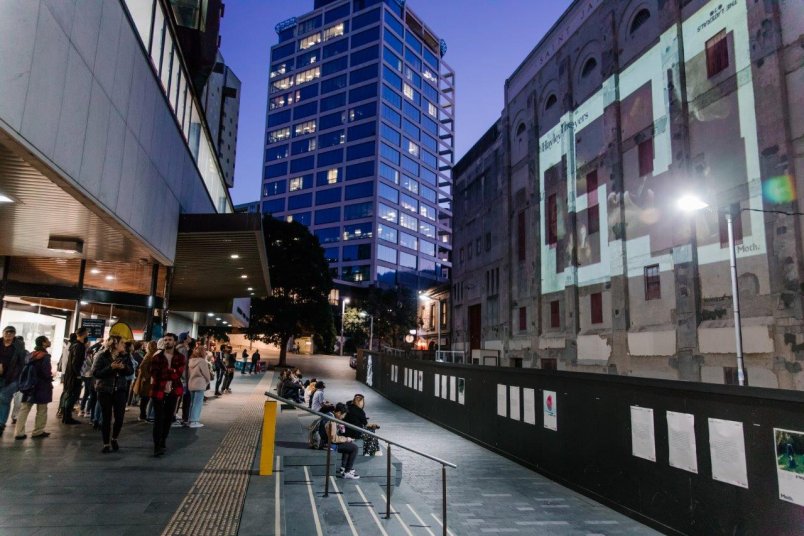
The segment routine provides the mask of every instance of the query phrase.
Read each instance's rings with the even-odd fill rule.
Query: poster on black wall
[[[804,432],[787,430],[774,428],[774,442],[777,472],[779,487],[779,498],[785,501],[804,506]]]

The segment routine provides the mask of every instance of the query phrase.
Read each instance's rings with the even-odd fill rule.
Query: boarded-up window
[[[557,199],[556,194],[552,194],[548,197],[547,204],[546,224],[547,230],[547,244],[552,245],[557,244],[558,238],[558,222]]]
[[[540,362],[542,370],[557,370],[557,358],[541,358]]]
[[[639,176],[641,177],[653,173],[653,167],[654,153],[653,140],[652,138],[639,143],[638,148]]]
[[[558,300],[550,301],[550,328],[561,328],[560,313],[560,304]]]
[[[727,35],[725,31],[721,31],[706,42],[707,77],[711,78],[724,70],[729,66],[729,59]]]
[[[592,293],[590,296],[591,324],[599,324],[603,322],[602,299],[602,293],[598,292],[599,293]]]
[[[527,330],[527,307],[519,307],[519,331],[523,331]]]
[[[659,264],[644,267],[645,295],[645,300],[661,299],[661,285],[660,281]]]

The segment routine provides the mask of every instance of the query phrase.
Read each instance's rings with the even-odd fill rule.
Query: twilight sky
[[[499,116],[503,106],[503,89],[505,80],[521,62],[570,4],[571,0],[408,0],[407,4],[441,38],[446,40],[449,49],[443,59],[456,71],[456,163]],[[314,0],[228,0],[225,15],[221,23],[221,51],[227,63],[242,81],[235,182],[231,195],[235,204],[258,200],[260,192],[270,49],[278,40],[274,28],[276,23],[312,10]]]

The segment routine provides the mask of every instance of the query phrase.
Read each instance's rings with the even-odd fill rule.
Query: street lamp
[[[731,282],[733,298],[733,308],[735,331],[738,385],[745,386],[746,379],[745,375],[740,311],[739,294],[736,261],[736,248],[734,239],[733,224],[733,219],[731,211],[727,210],[725,214],[727,226],[729,247],[730,261]],[[678,201],[678,208],[685,212],[693,212],[710,207],[707,203],[696,196],[687,194],[681,197]]]
[[[420,300],[425,301],[436,301],[438,310],[436,315],[437,335],[437,342],[436,361],[438,361],[441,350],[441,298],[433,298],[423,294],[419,295]]]
[[[370,334],[369,347],[369,351],[373,351],[373,315],[370,315],[364,311],[362,311],[358,314],[363,318],[364,318],[368,316],[370,320]]]
[[[339,352],[340,356],[343,356],[343,348],[345,340],[344,339],[344,321],[346,304],[350,303],[350,298],[346,297],[342,301],[341,329],[340,338]]]

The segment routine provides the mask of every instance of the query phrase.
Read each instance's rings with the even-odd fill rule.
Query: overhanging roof
[[[231,312],[233,299],[241,297],[262,297],[270,294],[270,283],[261,214],[237,213],[233,214],[185,214],[180,217],[173,278],[168,306],[172,310],[208,312]]]

